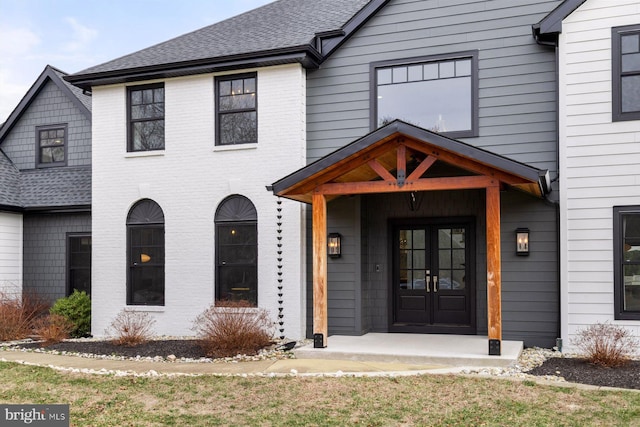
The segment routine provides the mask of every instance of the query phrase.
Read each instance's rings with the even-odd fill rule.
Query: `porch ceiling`
[[[541,170],[473,146],[397,120],[283,178],[272,185],[272,190],[276,195],[304,202],[311,203],[313,193],[322,194],[329,200],[342,195],[374,193],[484,188],[491,184],[507,185],[540,197],[547,193],[549,188],[548,171]]]

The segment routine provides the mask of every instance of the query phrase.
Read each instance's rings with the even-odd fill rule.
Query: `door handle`
[[[426,288],[426,292],[429,293],[430,293],[430,276],[428,275],[425,276]]]
[[[434,292],[437,292],[438,291],[437,287],[438,281],[438,276],[433,276],[434,287],[433,285]]]

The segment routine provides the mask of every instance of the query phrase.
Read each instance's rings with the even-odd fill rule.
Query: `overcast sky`
[[[73,73],[220,21],[268,3],[274,0],[0,0],[0,123],[4,122],[46,66],[51,65],[67,73]]]

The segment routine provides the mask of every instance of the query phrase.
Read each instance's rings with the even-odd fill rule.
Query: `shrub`
[[[622,327],[605,323],[598,323],[579,331],[574,343],[588,361],[594,364],[607,367],[614,367],[624,365],[635,353],[638,348],[638,342],[633,337],[629,331]]]
[[[74,324],[64,316],[56,314],[50,314],[39,318],[35,321],[34,328],[34,332],[44,340],[46,345],[47,344],[59,342],[69,337],[70,333],[74,328]]]
[[[147,342],[152,337],[152,327],[155,322],[147,312],[140,312],[127,309],[123,309],[116,317],[111,324],[111,328],[114,333],[113,343],[117,345],[134,346]]]
[[[86,292],[75,290],[70,296],[58,299],[54,304],[50,311],[51,314],[55,314],[63,316],[73,324],[73,328],[70,334],[73,338],[89,336],[91,331],[91,301]]]
[[[49,306],[43,299],[34,294],[29,293],[25,294],[18,292],[0,292],[0,341],[4,341],[22,339],[32,334],[35,319],[39,316],[46,312]]]
[[[252,355],[272,343],[273,331],[273,324],[266,310],[253,307],[248,301],[219,301],[203,312],[195,319],[193,329],[198,335],[200,345],[208,357],[230,357],[240,354]]]

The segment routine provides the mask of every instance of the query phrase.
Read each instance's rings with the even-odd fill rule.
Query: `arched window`
[[[164,275],[165,253],[164,228],[164,215],[162,210],[156,202],[148,199],[143,199],[136,203],[131,209],[127,218],[127,246],[128,266],[127,289],[127,303],[131,305],[164,305],[164,296],[165,290]]]
[[[246,300],[257,307],[258,297],[257,260],[258,256],[257,239],[257,212],[252,202],[244,196],[234,195],[225,199],[219,206],[215,215],[216,251],[216,299],[221,300]]]

